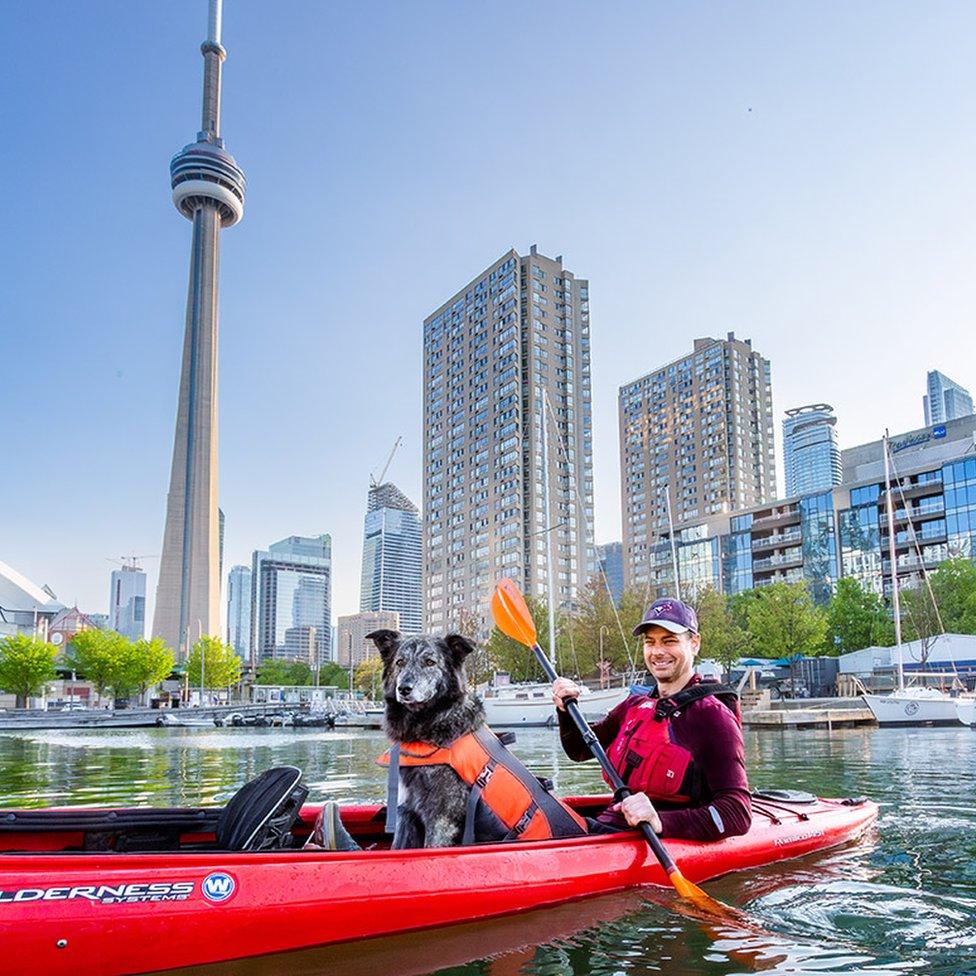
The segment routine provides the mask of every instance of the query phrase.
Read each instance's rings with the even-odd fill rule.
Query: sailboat
[[[898,574],[890,464],[888,432],[886,431],[883,440],[887,522],[892,585],[892,603],[896,643],[892,651],[896,672],[896,689],[888,694],[865,693],[862,697],[880,726],[950,726],[973,723],[972,705],[966,706],[970,700],[956,698],[939,689],[916,685],[906,686],[904,676],[903,651]],[[969,721],[965,721],[964,714],[969,714]],[[920,673],[915,677],[925,677]]]

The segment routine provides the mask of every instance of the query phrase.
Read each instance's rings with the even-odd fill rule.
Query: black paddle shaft
[[[614,798],[619,801],[633,794],[626,786],[609,759],[602,745],[580,712],[576,699],[564,700],[564,708],[580,733],[587,747],[599,764],[614,789]],[[647,822],[643,821],[638,826],[661,865],[669,875],[677,870],[673,861],[660,839]],[[532,648],[549,681],[553,682],[559,677],[552,664],[539,645],[535,643]]]

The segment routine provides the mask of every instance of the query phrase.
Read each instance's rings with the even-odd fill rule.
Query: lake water
[[[651,974],[725,976],[739,973],[976,976],[976,732],[964,728],[927,730],[873,729],[746,734],[748,762],[752,786],[797,788],[828,796],[868,795],[882,806],[877,831],[853,845],[817,856],[707,882],[706,889],[717,898],[746,910],[753,923],[748,931],[703,924],[676,913],[666,891],[631,892],[573,903],[510,918],[371,942],[183,971],[198,976],[430,976],[554,976],[567,973],[596,976]],[[92,803],[168,805],[224,803],[239,785],[269,766],[288,762],[303,768],[312,799],[383,800],[383,775],[373,761],[385,745],[380,733],[358,731],[210,729],[151,729],[0,734],[0,806],[17,807]],[[563,757],[554,731],[522,729],[514,749],[537,774],[553,777],[559,792],[604,792],[595,764],[574,765]]]

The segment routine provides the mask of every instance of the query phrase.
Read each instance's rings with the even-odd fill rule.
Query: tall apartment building
[[[739,340],[730,332],[725,340],[706,338],[695,340],[693,352],[619,388],[619,410],[625,585],[650,585],[653,548],[657,540],[668,533],[668,497],[676,525],[768,501],[775,497],[776,488],[770,362],[753,350],[750,340]]]
[[[420,515],[416,506],[391,482],[370,487],[364,530],[360,611],[392,611],[398,614],[400,631],[406,635],[422,633],[423,628],[422,589],[422,555]]]
[[[228,578],[227,631],[227,643],[232,646],[236,654],[244,661],[250,661],[251,611],[251,584],[252,572],[250,568],[244,565],[236,565],[231,568]]]
[[[836,417],[831,406],[826,404],[814,404],[786,410],[786,417],[783,421],[783,443],[786,497],[790,497],[831,488],[841,482],[841,459],[836,430]]]
[[[923,403],[926,427],[973,414],[973,401],[969,391],[940,372],[932,369],[927,375],[927,392],[923,399]]]
[[[253,554],[251,589],[252,616],[251,635],[251,662],[255,667],[268,658],[304,661],[314,667],[332,660],[331,624],[331,537],[327,534],[316,537],[291,536]]]
[[[354,667],[369,657],[378,653],[372,641],[366,641],[366,635],[374,631],[385,629],[397,631],[402,630],[398,614],[394,611],[370,611],[350,615],[340,616],[337,621],[336,663],[344,668]]]
[[[511,577],[527,593],[544,598],[550,573],[556,606],[572,604],[594,569],[589,314],[588,283],[563,267],[562,258],[543,257],[533,245],[526,256],[511,250],[503,255],[424,320],[424,479],[425,601],[427,626],[437,631],[462,625],[464,614],[474,614],[483,633],[489,628],[488,604],[493,585],[501,575]]]
[[[145,634],[146,575],[134,561],[112,572],[110,586],[109,616],[108,627],[134,641],[143,639]]]

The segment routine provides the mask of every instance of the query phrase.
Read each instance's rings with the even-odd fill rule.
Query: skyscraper
[[[832,406],[825,404],[814,404],[786,410],[786,417],[783,421],[783,442],[785,477],[785,492],[787,498],[831,488],[841,482],[841,457],[837,441],[836,420]]]
[[[226,53],[221,44],[221,0],[210,0],[208,36],[202,46],[204,67],[202,127],[195,140],[174,157],[170,166],[174,205],[193,225],[189,284],[178,409],[153,631],[182,653],[187,648],[190,632],[219,633],[220,595],[217,446],[218,300],[219,241],[221,228],[235,224],[243,217],[245,181],[243,172],[225,149],[220,133],[221,69]]]
[[[668,503],[675,526],[713,514],[756,505],[775,498],[776,489],[770,363],[751,348],[751,340],[739,340],[730,332],[725,340],[705,338],[695,340],[693,352],[619,388],[619,398],[624,574],[626,586],[648,583],[654,544],[669,532]]]
[[[417,507],[391,482],[373,486],[369,489],[367,512],[365,517],[360,606],[361,611],[393,611],[398,614],[400,631],[405,634],[418,634],[423,630],[421,525]]]
[[[253,554],[251,588],[252,619],[251,630],[251,662],[256,667],[266,658],[304,661],[314,667],[332,660],[331,621],[331,537],[327,534],[316,537],[291,536]]]
[[[134,641],[143,639],[145,635],[145,617],[146,575],[133,560],[111,574],[108,627]]]
[[[927,393],[923,398],[926,427],[973,414],[973,401],[969,391],[937,370],[931,370],[927,375]]]
[[[500,576],[512,577],[529,595],[545,597],[550,577],[555,605],[570,605],[594,570],[589,317],[588,284],[563,267],[562,258],[545,258],[533,245],[526,256],[510,250],[424,319],[424,474],[425,606],[428,627],[439,630],[463,625],[462,614],[474,614],[483,633],[489,629],[487,606],[493,585]]]
[[[350,615],[340,616],[337,621],[337,644],[335,656],[336,663],[343,667],[354,667],[371,656],[376,656],[378,652],[374,644],[366,639],[367,634],[377,630],[386,629],[402,632],[401,622],[396,611],[370,611]]]
[[[244,661],[250,660],[251,613],[251,569],[243,565],[237,565],[231,568],[228,579],[227,632],[227,641],[233,648],[236,654]]]
[[[622,542],[612,542],[596,546],[596,552],[600,577],[600,584],[605,586],[609,592],[612,600],[615,604],[619,604],[624,589]]]

